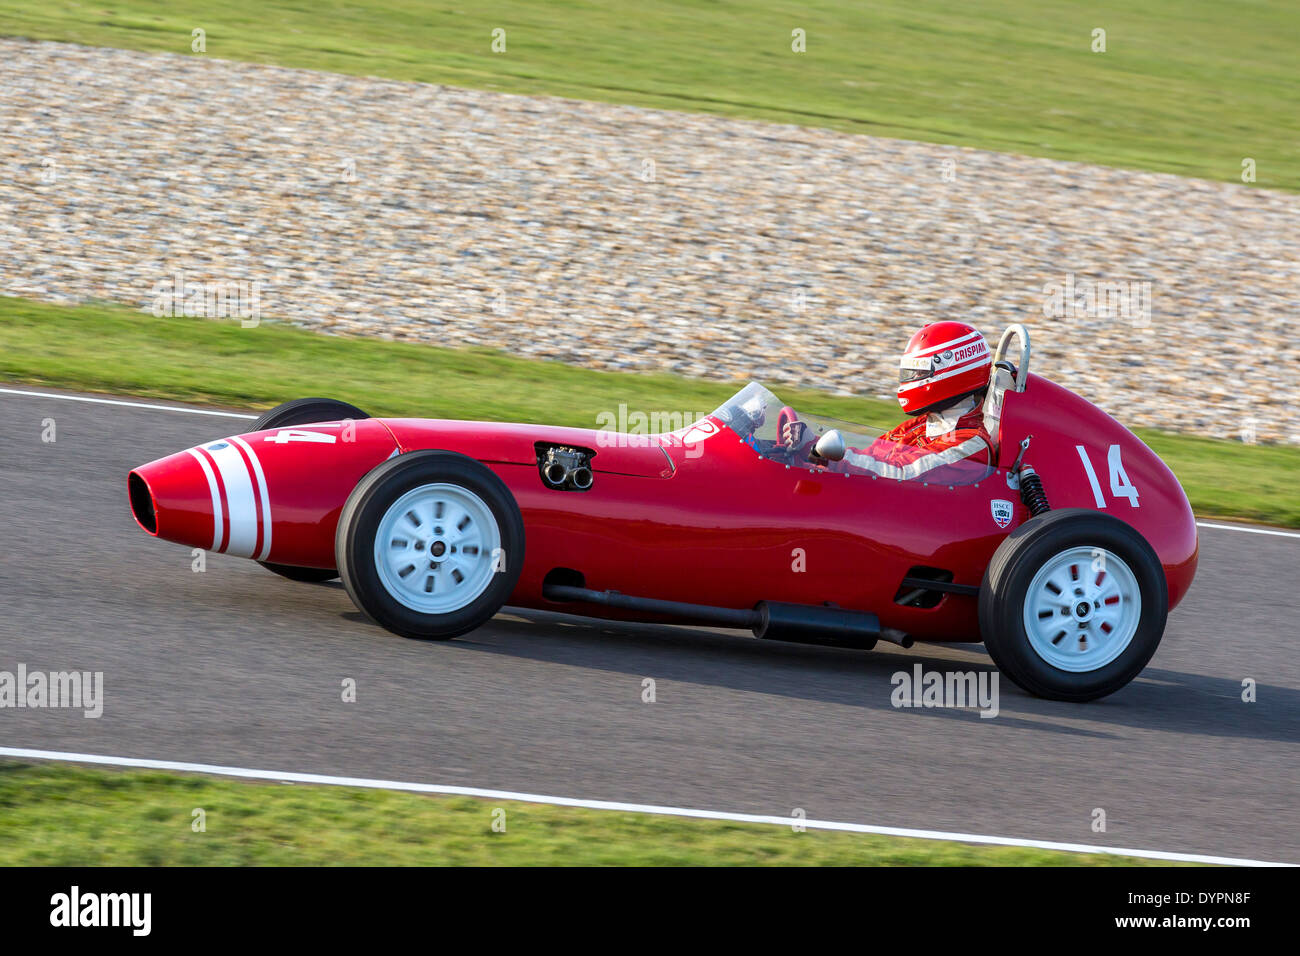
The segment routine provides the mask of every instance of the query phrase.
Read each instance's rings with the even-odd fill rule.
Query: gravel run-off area
[[[260,315],[317,329],[461,346],[476,345],[597,368],[670,371],[717,379],[754,378],[872,396],[892,396],[898,354],[913,328],[940,317],[972,320],[993,337],[1007,322],[1025,322],[1033,334],[1034,368],[1097,402],[1128,424],[1263,441],[1300,442],[1300,355],[1293,322],[1300,303],[1300,196],[1255,187],[718,117],[345,76],[219,60],[0,39],[0,293],[66,303],[108,299],[152,310],[177,271],[194,283],[243,282]]]

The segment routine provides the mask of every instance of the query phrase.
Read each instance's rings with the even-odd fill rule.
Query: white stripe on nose
[[[237,448],[226,439],[202,446],[216,464],[224,486],[227,510],[230,524],[230,537],[225,553],[241,557],[254,557],[257,539],[258,516],[253,488],[252,478],[242,456]]]
[[[214,523],[214,539],[211,551],[215,551],[219,549],[222,537],[223,527],[223,512],[221,498],[212,469],[204,456],[194,449],[188,449],[188,453],[192,455],[200,465],[208,484],[212,502],[212,508]]]
[[[236,444],[246,452],[253,468],[258,487],[261,503],[261,518],[263,530],[263,543],[261,551],[257,556],[257,560],[265,561],[269,555],[271,548],[272,525],[269,494],[265,477],[259,458],[253,448],[241,438],[233,437],[229,440]]]

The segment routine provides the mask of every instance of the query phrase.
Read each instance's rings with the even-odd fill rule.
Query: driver
[[[965,322],[943,321],[924,326],[912,336],[900,361],[900,383],[897,390],[900,406],[914,416],[880,437],[865,449],[847,449],[842,462],[826,462],[827,469],[897,479],[954,480],[967,470],[983,471],[994,463],[993,442],[984,427],[983,403],[991,369],[991,355],[982,333]],[[793,449],[801,443],[805,428],[795,420],[785,426],[780,440]],[[979,469],[962,468],[966,463]],[[814,451],[810,460],[819,461]]]

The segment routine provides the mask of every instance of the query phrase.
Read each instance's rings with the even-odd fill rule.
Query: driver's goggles
[[[927,378],[933,373],[933,361],[931,356],[919,357],[905,356],[900,359],[900,371],[899,378],[900,384]]]

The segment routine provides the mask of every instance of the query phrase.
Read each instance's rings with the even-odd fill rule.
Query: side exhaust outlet
[[[558,462],[554,462],[545,466],[543,470],[543,476],[546,482],[553,487],[559,488],[563,486],[567,481],[569,477],[569,471],[564,465]]]
[[[549,488],[560,491],[574,491],[581,492],[589,490],[594,485],[594,473],[589,463],[595,452],[588,449],[542,443],[538,443],[536,447],[539,471],[543,483]]]

